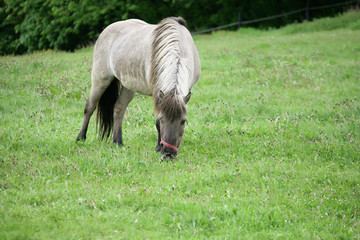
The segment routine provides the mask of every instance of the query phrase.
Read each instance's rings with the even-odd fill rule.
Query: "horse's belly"
[[[112,67],[114,75],[119,79],[123,86],[131,90],[144,95],[152,95],[152,88],[150,82],[146,77],[148,74],[148,70],[145,66],[144,62],[141,61],[130,55],[127,59],[123,57],[118,59],[114,61]]]
[[[152,89],[150,85],[143,79],[135,78],[132,76],[121,76],[120,80],[123,86],[131,90],[141,94],[151,96],[152,94]]]

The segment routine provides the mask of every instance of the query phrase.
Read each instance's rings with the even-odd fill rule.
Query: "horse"
[[[156,115],[157,142],[155,150],[162,153],[162,159],[171,159],[177,156],[184,132],[185,124],[187,120],[187,104],[191,96],[191,89],[198,80],[201,72],[201,66],[198,52],[191,35],[187,28],[186,21],[181,17],[170,17],[162,20],[156,26],[137,19],[132,19],[113,23],[106,27],[99,36],[94,47],[90,95],[86,102],[82,127],[76,140],[85,141],[88,125],[93,112],[97,109],[97,128],[101,139],[108,139],[113,131],[113,142],[123,147],[122,128],[123,118],[128,105],[137,93],[153,97]]]

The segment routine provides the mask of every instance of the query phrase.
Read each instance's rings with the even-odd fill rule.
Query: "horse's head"
[[[160,90],[158,113],[156,124],[159,136],[158,139],[158,145],[156,149],[157,151],[161,151],[162,155],[162,159],[170,159],[176,156],[178,152],[182,139],[184,132],[185,124],[187,120],[186,105],[190,98],[191,92],[185,97],[171,93],[164,95]]]

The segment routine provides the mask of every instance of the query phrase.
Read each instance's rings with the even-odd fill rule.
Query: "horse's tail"
[[[121,84],[119,80],[115,78],[107,88],[103,94],[102,95],[97,106],[97,116],[96,120],[100,138],[103,139],[105,138],[108,139],[112,131],[113,125],[113,120],[114,106],[119,96],[119,93],[121,89]]]

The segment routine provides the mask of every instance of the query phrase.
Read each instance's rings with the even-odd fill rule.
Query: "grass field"
[[[125,117],[123,148],[98,140],[94,118],[90,123],[87,142],[75,144],[75,140],[82,123],[83,109],[90,90],[90,76],[93,48],[88,48],[72,53],[48,51],[19,56],[6,56],[0,58],[0,239],[171,239],[175,238],[268,239],[360,239],[360,12],[352,12],[336,18],[288,26],[282,29],[265,31],[245,29],[235,32],[221,32],[194,37],[202,62],[202,77],[193,89],[188,111],[188,123],[178,157],[175,161],[160,161],[160,154],[155,153],[156,133],[152,98],[137,95],[132,102]]]

